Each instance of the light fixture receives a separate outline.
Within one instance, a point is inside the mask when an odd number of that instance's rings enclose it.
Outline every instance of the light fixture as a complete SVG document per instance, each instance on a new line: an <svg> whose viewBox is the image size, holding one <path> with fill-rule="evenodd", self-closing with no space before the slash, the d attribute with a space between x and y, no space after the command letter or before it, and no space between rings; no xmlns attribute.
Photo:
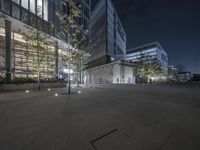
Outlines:
<svg viewBox="0 0 200 150"><path fill-rule="evenodd" d="M56 92L55 94L56 98L58 95Z"/></svg>
<svg viewBox="0 0 200 150"><path fill-rule="evenodd" d="M69 74L67 73L73 74L75 72L71 69L63 69L63 72Z"/></svg>
<svg viewBox="0 0 200 150"><path fill-rule="evenodd" d="M51 91L50 87L49 89L48 87L48 91Z"/></svg>
<svg viewBox="0 0 200 150"><path fill-rule="evenodd" d="M29 93L29 90L26 90L26 93Z"/></svg>
<svg viewBox="0 0 200 150"><path fill-rule="evenodd" d="M78 90L78 94L81 94L83 92L79 91Z"/></svg>

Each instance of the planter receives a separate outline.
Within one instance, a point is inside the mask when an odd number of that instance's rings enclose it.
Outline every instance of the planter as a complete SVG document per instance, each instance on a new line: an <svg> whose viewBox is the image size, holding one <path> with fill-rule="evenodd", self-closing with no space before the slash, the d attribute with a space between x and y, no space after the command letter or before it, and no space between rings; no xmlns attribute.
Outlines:
<svg viewBox="0 0 200 150"><path fill-rule="evenodd" d="M20 90L33 89L37 89L38 87L38 83L27 83L23 84L0 84L0 90L1 92L12 91ZM41 89L44 88L50 88L65 87L66 85L66 83L59 83L55 82L57 83L41 83Z"/></svg>

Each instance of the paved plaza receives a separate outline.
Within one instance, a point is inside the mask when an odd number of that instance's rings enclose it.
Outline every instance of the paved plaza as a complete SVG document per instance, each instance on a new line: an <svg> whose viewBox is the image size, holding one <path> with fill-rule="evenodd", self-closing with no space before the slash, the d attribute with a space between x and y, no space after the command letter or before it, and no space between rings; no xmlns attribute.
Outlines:
<svg viewBox="0 0 200 150"><path fill-rule="evenodd" d="M66 89L53 89L50 91L44 90L40 92L34 91L27 93L24 91L0 93L0 150L200 150L200 86L196 85L119 85L114 87L93 89L85 88L75 88L71 90L74 92L71 96L66 95ZM57 92L58 96L54 96Z"/></svg>

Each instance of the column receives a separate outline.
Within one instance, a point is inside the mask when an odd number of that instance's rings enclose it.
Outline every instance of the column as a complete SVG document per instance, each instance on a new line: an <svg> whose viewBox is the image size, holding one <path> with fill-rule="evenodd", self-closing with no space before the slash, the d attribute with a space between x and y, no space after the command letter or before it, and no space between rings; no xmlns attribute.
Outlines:
<svg viewBox="0 0 200 150"><path fill-rule="evenodd" d="M5 57L6 61L5 59L6 65L6 81L9 82L11 81L12 68L12 64L11 60L12 61L11 46L11 22L7 20L5 20L5 47L6 59Z"/></svg>

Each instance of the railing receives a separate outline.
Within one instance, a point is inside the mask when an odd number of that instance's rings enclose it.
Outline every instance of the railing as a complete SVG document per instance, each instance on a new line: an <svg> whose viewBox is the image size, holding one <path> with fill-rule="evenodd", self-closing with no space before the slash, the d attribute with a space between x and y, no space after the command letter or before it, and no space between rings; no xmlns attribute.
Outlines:
<svg viewBox="0 0 200 150"><path fill-rule="evenodd" d="M29 18L30 19L29 15L29 11L25 9L22 7L21 8L21 17L20 17L22 22L26 24L27 24L31 25L30 24Z"/></svg>
<svg viewBox="0 0 200 150"><path fill-rule="evenodd" d="M17 19L20 20L20 5L16 4L17 3L12 3L12 16Z"/></svg>
<svg viewBox="0 0 200 150"><path fill-rule="evenodd" d="M9 15L11 14L11 8L12 10L11 5L11 1L9 0L1 0L1 11Z"/></svg>

